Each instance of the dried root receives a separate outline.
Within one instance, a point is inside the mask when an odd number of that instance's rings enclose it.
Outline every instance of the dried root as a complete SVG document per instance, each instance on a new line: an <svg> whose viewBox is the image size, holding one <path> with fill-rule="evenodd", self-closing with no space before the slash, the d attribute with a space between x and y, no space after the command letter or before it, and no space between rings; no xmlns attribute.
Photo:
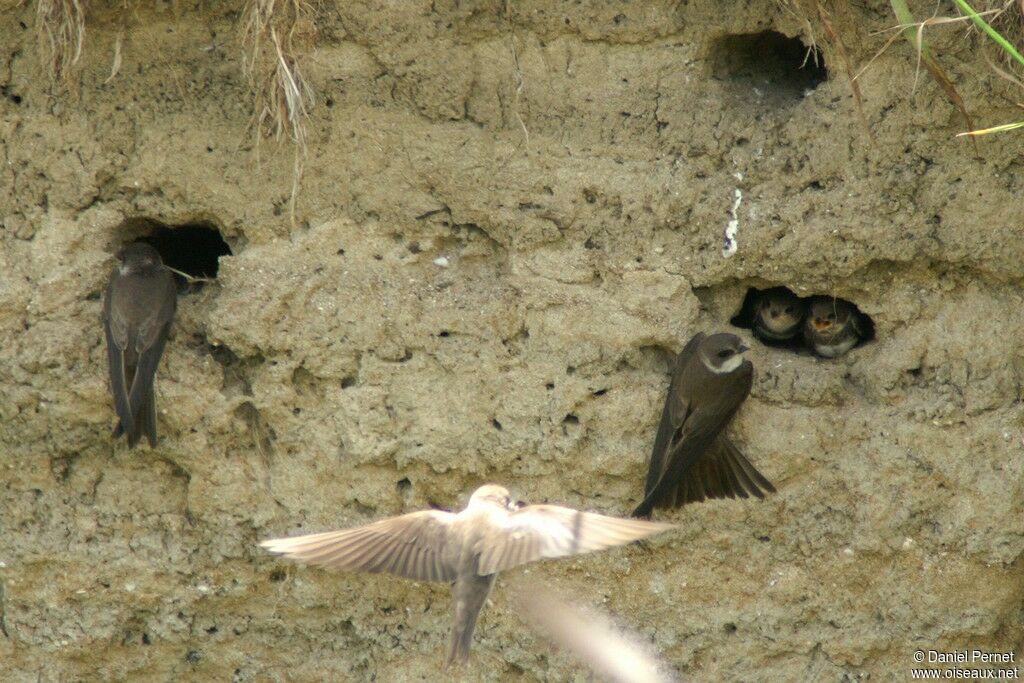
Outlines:
<svg viewBox="0 0 1024 683"><path fill-rule="evenodd" d="M242 42L244 50L244 68L254 100L253 127L258 138L267 137L280 141L287 137L295 146L295 154L290 209L291 220L295 223L295 204L299 189L306 149L306 125L309 110L315 102L313 91L303 77L299 64L301 55L312 43L315 36L314 7L305 0L249 0L244 12L245 22L242 32Z"/></svg>
<svg viewBox="0 0 1024 683"><path fill-rule="evenodd" d="M85 0L37 0L36 19L40 48L41 62L45 65L52 82L64 81L81 55L85 31Z"/></svg>
<svg viewBox="0 0 1024 683"><path fill-rule="evenodd" d="M304 0L249 0L244 14L246 22L243 28L242 41L245 51L244 68L254 99L254 125L260 135L278 140L287 137L301 147L305 145L305 123L314 101L313 92L304 79L299 66L299 56L312 42L316 30L312 19L313 7Z"/></svg>

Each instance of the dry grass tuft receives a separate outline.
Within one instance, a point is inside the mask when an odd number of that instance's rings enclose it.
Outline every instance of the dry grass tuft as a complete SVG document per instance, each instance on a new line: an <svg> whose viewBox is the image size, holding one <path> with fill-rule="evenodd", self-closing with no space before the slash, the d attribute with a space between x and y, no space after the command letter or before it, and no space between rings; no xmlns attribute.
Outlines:
<svg viewBox="0 0 1024 683"><path fill-rule="evenodd" d="M305 0L248 0L243 16L242 41L244 53L244 69L254 100L253 125L257 138L267 137L279 141L287 138L295 144L293 184L290 202L290 216L295 222L295 204L300 184L303 163L306 153L306 123L315 99L313 91L303 77L300 67L300 56L312 45L315 38L314 6Z"/></svg>
<svg viewBox="0 0 1024 683"><path fill-rule="evenodd" d="M73 65L80 59L85 33L85 0L37 0L36 19L40 48L41 62L45 64L50 77L53 82L66 80Z"/></svg>
<svg viewBox="0 0 1024 683"><path fill-rule="evenodd" d="M977 130L958 91L924 40L925 27L962 24L973 21L973 28L981 33L999 47L1010 70L1024 68L1024 57L1018 47L1024 39L1021 20L1024 13L1024 0L992 0L984 4L976 1L973 6L968 0L952 0L959 11L959 17L943 17L935 16L920 22L915 20L905 0L890 0L891 7L900 24L898 28L916 49L919 67L924 66L946 93L948 98L960 111L966 122L969 130L956 137L970 136L978 152L974 137L1024 127L1024 121ZM1023 88L1024 84L1015 74L1006 71L991 60L987 53L982 53L995 74ZM878 53L888 48L895 36ZM995 25L1002 26L1002 32Z"/></svg>
<svg viewBox="0 0 1024 683"><path fill-rule="evenodd" d="M312 44L315 34L315 25L312 19L313 6L304 0L249 0L244 12L245 22L242 32L242 41L245 52L244 67L255 100L254 122L260 134L279 140L286 136L299 145L305 143L305 120L314 102L313 92L303 78L299 65L299 55Z"/></svg>
<svg viewBox="0 0 1024 683"><path fill-rule="evenodd" d="M1019 48L1024 47L1024 0L985 0L978 2L971 2L978 13L986 16L986 20L990 25L1010 42ZM1012 64L1012 58L1008 55L1004 55L1008 64Z"/></svg>

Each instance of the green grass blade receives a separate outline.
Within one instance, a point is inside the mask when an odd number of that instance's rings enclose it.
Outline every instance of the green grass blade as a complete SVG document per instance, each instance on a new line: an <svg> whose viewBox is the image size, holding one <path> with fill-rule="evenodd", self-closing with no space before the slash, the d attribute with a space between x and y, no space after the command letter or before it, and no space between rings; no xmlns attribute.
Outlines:
<svg viewBox="0 0 1024 683"><path fill-rule="evenodd" d="M1024 66L1024 58L1018 50L997 31L990 25L964 0L953 0L964 12L1008 54L1014 58L1017 62ZM905 5L904 0L892 0L894 6L897 1L901 2ZM902 17L899 21L903 22Z"/></svg>
<svg viewBox="0 0 1024 683"><path fill-rule="evenodd" d="M926 57L930 57L928 49L924 41L919 29L915 30L914 25L918 23L915 19L907 4L906 0L890 0L891 5L899 23L905 27L904 34L911 44L920 50L920 53ZM917 44L920 37L920 45Z"/></svg>
<svg viewBox="0 0 1024 683"><path fill-rule="evenodd" d="M974 130L958 134L957 137L970 136L978 136L987 135L993 133L1003 132L1013 130L1020 128L1024 128L1024 121L1014 123L1006 124L980 130Z"/></svg>

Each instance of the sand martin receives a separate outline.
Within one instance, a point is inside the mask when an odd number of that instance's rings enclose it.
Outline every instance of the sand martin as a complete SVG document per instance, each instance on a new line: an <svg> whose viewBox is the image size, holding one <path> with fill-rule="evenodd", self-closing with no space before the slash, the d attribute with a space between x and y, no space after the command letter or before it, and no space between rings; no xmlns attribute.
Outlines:
<svg viewBox="0 0 1024 683"><path fill-rule="evenodd" d="M827 297L814 297L811 301L803 330L805 342L819 355L828 358L840 357L854 347L861 339L863 335L857 312L853 306L844 300Z"/></svg>
<svg viewBox="0 0 1024 683"><path fill-rule="evenodd" d="M747 349L736 335L720 333L707 336L699 332L687 344L677 358L650 461L644 499L632 514L637 517L649 517L654 507L674 507L711 498L764 496L764 491L775 492L774 487L724 435L724 430L750 392L753 372L752 364L741 356Z"/></svg>
<svg viewBox="0 0 1024 683"><path fill-rule="evenodd" d="M798 336L800 333L806 307L802 300L786 288L778 287L762 292L755 311L752 329L755 336L761 341L770 345L789 341Z"/></svg>
<svg viewBox="0 0 1024 683"><path fill-rule="evenodd" d="M119 422L113 433L115 438L126 432L129 447L133 447L145 434L151 447L156 446L156 414L154 392L154 378L164 348L175 311L177 290L173 275L163 264L157 251L147 243L135 242L125 247L119 255L120 265L112 274L105 296L102 317L106 338L111 389Z"/></svg>
<svg viewBox="0 0 1024 683"><path fill-rule="evenodd" d="M672 525L617 518L550 505L524 505L512 499L507 489L490 483L474 491L465 510L456 513L434 510L415 512L355 528L296 537L266 540L259 544L267 550L306 562L344 571L384 572L419 581L453 582L454 621L446 664L467 662L475 624L498 572L541 559L575 555L625 544L672 528Z"/></svg>

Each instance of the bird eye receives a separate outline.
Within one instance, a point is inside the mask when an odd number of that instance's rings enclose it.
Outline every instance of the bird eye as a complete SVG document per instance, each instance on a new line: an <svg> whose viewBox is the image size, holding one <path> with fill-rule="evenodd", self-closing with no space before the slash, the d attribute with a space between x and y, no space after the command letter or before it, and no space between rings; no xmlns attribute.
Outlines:
<svg viewBox="0 0 1024 683"><path fill-rule="evenodd" d="M790 314L794 313L794 308L791 304L785 308L785 313Z"/></svg>
<svg viewBox="0 0 1024 683"><path fill-rule="evenodd" d="M729 349L724 349L719 351L717 355L718 357L723 359L727 358L732 355L733 355L733 351Z"/></svg>

